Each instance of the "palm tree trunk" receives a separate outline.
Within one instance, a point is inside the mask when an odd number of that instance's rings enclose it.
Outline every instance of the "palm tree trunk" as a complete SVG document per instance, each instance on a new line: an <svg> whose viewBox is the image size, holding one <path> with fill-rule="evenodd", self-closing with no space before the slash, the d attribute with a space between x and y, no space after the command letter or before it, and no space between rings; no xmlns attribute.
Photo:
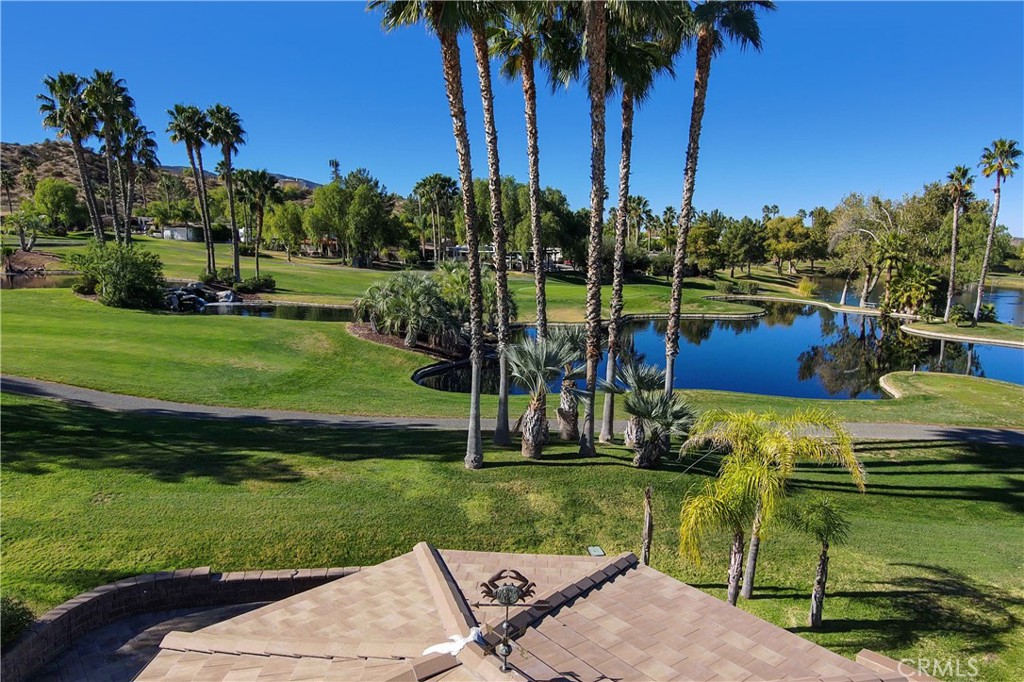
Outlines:
<svg viewBox="0 0 1024 682"><path fill-rule="evenodd" d="M759 549L760 535L763 519L762 511L760 503L758 503L755 511L747 557L746 566L742 590L742 596L747 599L752 598Z"/></svg>
<svg viewBox="0 0 1024 682"><path fill-rule="evenodd" d="M557 419L560 438L565 441L579 441L578 409L578 398L574 392L575 382L571 380L563 380L560 393L559 407L557 411Z"/></svg>
<svg viewBox="0 0 1024 682"><path fill-rule="evenodd" d="M73 137L72 146L82 185L87 207L94 232L94 236L101 246L104 242L104 235L102 221L96 203L96 199L88 169L81 140Z"/></svg>
<svg viewBox="0 0 1024 682"><path fill-rule="evenodd" d="M497 419L492 441L497 445L504 446L511 444L508 421L508 372L505 351L509 338L509 297L507 279L506 245L507 241L501 198L501 184L498 142L494 113L489 52L485 28L482 23L473 26L472 37L479 78L484 117L488 162L488 181L495 260L497 318L497 350L499 357L499 389Z"/></svg>
<svg viewBox="0 0 1024 682"><path fill-rule="evenodd" d="M840 297L839 304L841 306L845 306L847 298L850 281L850 274L848 273L845 278L844 282L844 286Z"/></svg>
<svg viewBox="0 0 1024 682"><path fill-rule="evenodd" d="M642 444L646 438L644 425L642 419L634 415L628 419L624 432L624 444L628 447L636 447Z"/></svg>
<svg viewBox="0 0 1024 682"><path fill-rule="evenodd" d="M104 155L107 172L107 183L108 193L110 197L110 203L112 222L115 238L115 242L122 243L122 232L123 226L121 225L117 198L119 196L114 169L113 156L114 141L108 134L104 139L106 150Z"/></svg>
<svg viewBox="0 0 1024 682"><path fill-rule="evenodd" d="M634 106L632 91L628 85L624 85L621 104L622 127L619 178L619 194L615 236L612 298L610 306L610 319L608 329L608 344L606 374L606 379L610 384L614 379L615 362L618 349L618 336L623 306L623 286L626 240L628 225L626 217L628 208L632 133ZM600 442L610 442L614 437L614 392L605 392L603 416L600 438Z"/></svg>
<svg viewBox="0 0 1024 682"><path fill-rule="evenodd" d="M546 277L543 265L543 250L541 238L541 218L538 138L536 108L536 87L534 71L534 52L532 43L526 38L522 48L522 86L524 98L529 172L529 181L530 222L534 263L537 336L540 340L547 338L546 297L545 283Z"/></svg>
<svg viewBox="0 0 1024 682"><path fill-rule="evenodd" d="M950 267L949 283L947 293L947 301L943 317L943 321L948 324L949 320L955 291L956 261L958 246L958 236L960 205L960 201L958 197L954 203L953 212L952 237L950 255L951 262Z"/></svg>
<svg viewBox="0 0 1024 682"><path fill-rule="evenodd" d="M212 221L209 210L208 197L206 192L205 179L201 150L197 146L194 150L196 159L193 171L199 170L196 177L196 187L200 205L201 220L203 224L204 238L207 252L208 272L212 274L216 272L215 250L212 239Z"/></svg>
<svg viewBox="0 0 1024 682"><path fill-rule="evenodd" d="M239 234L237 226L236 217L230 150L224 147L224 179L228 197L230 226L232 240L234 281L241 281L240 267L239 240Z"/></svg>
<svg viewBox="0 0 1024 682"><path fill-rule="evenodd" d="M728 577L727 600L730 605L735 606L737 602L742 576L742 564L744 545L744 535L742 529L736 529L734 532L730 552L730 558L728 572Z"/></svg>
<svg viewBox="0 0 1024 682"><path fill-rule="evenodd" d="M816 628L821 626L823 609L823 604L825 596L828 573L829 558L828 551L829 546L828 542L823 542L816 573L811 599L809 618L809 626Z"/></svg>
<svg viewBox="0 0 1024 682"><path fill-rule="evenodd" d="M523 417L521 427L522 432L521 453L525 458L540 458L549 428L546 413L546 392L532 397Z"/></svg>
<svg viewBox="0 0 1024 682"><path fill-rule="evenodd" d="M260 246L263 234L264 212L262 205L258 205L258 212L256 216L256 229L255 250L254 254L255 258L255 275L258 279L260 276Z"/></svg>
<svg viewBox="0 0 1024 682"><path fill-rule="evenodd" d="M871 281L872 269L871 265L867 265L865 271L864 282L862 288L861 296L859 306L861 308L867 308L869 294L872 288Z"/></svg>
<svg viewBox="0 0 1024 682"><path fill-rule="evenodd" d="M466 227L470 281L470 355L472 371L470 409L465 466L470 469L482 468L483 463L480 418L480 375L482 359L482 289L478 248L477 213L474 194L469 139L464 104L460 53L456 33L443 29L439 34L444 77L459 165L461 191ZM431 1L429 11L439 13L442 8L442 3Z"/></svg>
<svg viewBox="0 0 1024 682"><path fill-rule="evenodd" d="M698 36L694 90L684 173L684 185L673 268L672 290L666 336L666 363L665 394L671 396L673 384L675 359L678 353L680 308L688 237L692 219L692 207L698 161L700 136L712 61L713 36L708 29L702 29Z"/></svg>
<svg viewBox="0 0 1024 682"><path fill-rule="evenodd" d="M1001 193L1000 188L1000 176L997 172L996 177L996 185L994 191L993 208L983 261L976 302L974 310L974 319L977 320L979 315L984 293L984 286L988 271L995 231L997 224Z"/></svg>
<svg viewBox="0 0 1024 682"><path fill-rule="evenodd" d="M580 440L580 455L595 455L594 430L597 371L601 353L601 293L600 250L603 226L605 179L605 101L607 74L606 61L607 19L605 1L595 0L586 6L586 32L587 44L586 55L589 72L589 88L591 127L591 209L588 250L586 313L587 344L586 353L586 387L587 399L583 433Z"/></svg>

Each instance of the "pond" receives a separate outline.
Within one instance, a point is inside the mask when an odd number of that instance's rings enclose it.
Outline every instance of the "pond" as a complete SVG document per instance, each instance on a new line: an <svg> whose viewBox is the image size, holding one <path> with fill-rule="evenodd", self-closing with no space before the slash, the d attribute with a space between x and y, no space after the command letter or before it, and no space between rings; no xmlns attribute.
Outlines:
<svg viewBox="0 0 1024 682"><path fill-rule="evenodd" d="M995 305L997 321L1020 326L1024 324L1024 289L989 286L983 296L983 303ZM843 278L825 277L815 277L814 281L818 286L817 299L832 303L839 303L844 283ZM972 313L976 299L977 282L966 286L962 293L954 297L954 304L964 304ZM860 302L860 289L855 282L851 282L846 301L847 305L858 306ZM868 296L870 301L880 301L884 291L884 283L880 281Z"/></svg>
<svg viewBox="0 0 1024 682"><path fill-rule="evenodd" d="M0 290L13 289L56 288L69 288L78 275L51 275L29 274L5 274L0 276Z"/></svg>
<svg viewBox="0 0 1024 682"><path fill-rule="evenodd" d="M258 317L305 321L330 322L352 322L354 317L352 308L307 305L271 304L255 304L239 303L225 304L208 304L203 310L203 314L212 315L235 315L251 317Z"/></svg>
<svg viewBox="0 0 1024 682"><path fill-rule="evenodd" d="M674 384L677 388L726 390L769 395L824 399L885 398L877 382L882 375L895 370L940 371L986 377L1024 384L1024 351L1011 348L935 341L902 333L895 322L884 323L879 318L854 314L834 313L820 306L765 303L766 316L751 320L684 320L681 325L680 351L675 368ZM649 363L664 367L665 319L632 323L626 328L627 345ZM422 385L445 391L469 392L469 367L461 366L420 379ZM485 368L484 387L486 393L497 393L496 366ZM604 377L603 359L598 374ZM557 392L560 381L551 384ZM513 392L524 393L517 386Z"/></svg>

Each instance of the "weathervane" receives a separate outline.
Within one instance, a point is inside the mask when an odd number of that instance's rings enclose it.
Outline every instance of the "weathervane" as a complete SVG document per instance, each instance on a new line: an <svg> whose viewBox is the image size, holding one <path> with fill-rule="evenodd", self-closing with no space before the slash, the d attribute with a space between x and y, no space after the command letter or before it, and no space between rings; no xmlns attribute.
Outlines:
<svg viewBox="0 0 1024 682"><path fill-rule="evenodd" d="M502 672L509 672L507 660L512 651L509 612L510 608L534 608L545 609L549 607L549 602L543 599L529 604L526 600L534 596L536 585L515 569L505 569L495 574L488 580L480 584L482 596L488 599L491 603L475 603L474 607L505 607L505 617L501 627L501 641L494 649L495 653L502 658ZM508 580L502 584L502 580Z"/></svg>

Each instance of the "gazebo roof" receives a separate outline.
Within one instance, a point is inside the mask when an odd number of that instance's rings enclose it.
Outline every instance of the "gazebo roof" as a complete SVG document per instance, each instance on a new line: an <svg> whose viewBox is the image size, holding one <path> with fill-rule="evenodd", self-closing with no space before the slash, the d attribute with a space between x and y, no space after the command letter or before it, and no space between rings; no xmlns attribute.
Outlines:
<svg viewBox="0 0 1024 682"><path fill-rule="evenodd" d="M611 558L439 550L421 542L409 553L193 633L171 632L162 642L161 651L136 680L387 680L416 682L422 680L562 680L578 682L605 680L665 680L706 681L775 680L835 682L904 682L908 678L883 666L856 663L641 564L631 553ZM535 599L549 602L546 609L513 609L511 622L519 634L507 674L493 651L505 610L478 606L480 585L502 569L516 569L536 584ZM456 654L423 654L424 650L455 636L466 636L472 626L482 628L486 644L469 643Z"/></svg>

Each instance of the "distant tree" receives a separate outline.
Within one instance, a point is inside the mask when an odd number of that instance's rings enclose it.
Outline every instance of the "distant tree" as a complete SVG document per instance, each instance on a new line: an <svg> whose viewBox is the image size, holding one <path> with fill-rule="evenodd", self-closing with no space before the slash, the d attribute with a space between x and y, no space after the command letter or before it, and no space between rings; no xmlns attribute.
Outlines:
<svg viewBox="0 0 1024 682"><path fill-rule="evenodd" d="M129 94L124 79L116 78L112 71L101 71L96 69L85 90L85 98L99 125L97 133L102 142L101 151L106 165L107 189L110 205L111 217L116 241L120 242L124 240L128 230L122 219L118 198L121 194L117 187L117 176L115 172L115 159L119 156L121 140L127 119L134 113L134 101Z"/></svg>
<svg viewBox="0 0 1024 682"><path fill-rule="evenodd" d="M959 225L961 208L965 199L970 199L974 179L967 166L958 165L947 176L947 185L948 191L953 201L952 216L952 232L950 252L950 271L946 305L943 316L943 322L949 322L950 313L956 288L956 275Z"/></svg>
<svg viewBox="0 0 1024 682"><path fill-rule="evenodd" d="M714 271L725 266L726 260L719 243L720 238L733 220L716 209L709 213L699 212L692 226L689 237L689 250L692 258L697 264L702 274L712 275Z"/></svg>
<svg viewBox="0 0 1024 682"><path fill-rule="evenodd" d="M724 261L730 268L730 276L735 277L735 267L746 264L749 275L751 264L763 262L765 255L765 236L762 224L747 217L737 220L730 220L724 228L719 246Z"/></svg>
<svg viewBox="0 0 1024 682"><path fill-rule="evenodd" d="M340 165L339 160L331 158L328 162L330 169L330 174L331 182L336 182L340 180Z"/></svg>
<svg viewBox="0 0 1024 682"><path fill-rule="evenodd" d="M184 143L186 148L196 187L197 198L202 221L207 261L207 272L211 274L216 271L216 263L209 198L206 191L205 174L202 159L202 147L204 146L209 122L205 112L193 105L176 104L166 112L171 118L167 128L172 143ZM166 174L161 175L161 185L165 190L165 201L169 203L174 200L168 189L170 181L165 181Z"/></svg>
<svg viewBox="0 0 1024 682"><path fill-rule="evenodd" d="M284 247L288 261L292 261L292 255L300 250L306 235L303 222L303 215L304 211L302 205L296 202L287 202L271 207L266 218L266 229L270 239L279 241Z"/></svg>
<svg viewBox="0 0 1024 682"><path fill-rule="evenodd" d="M237 154L239 146L245 143L246 131L242 128L240 116L224 104L215 104L205 112L209 123L204 138L213 145L221 148L225 168L224 179L227 191L231 234L233 249L233 267L235 280L240 281L239 236L235 213L235 204L232 177L232 157Z"/></svg>
<svg viewBox="0 0 1024 682"><path fill-rule="evenodd" d="M76 189L73 185L65 181L54 178L43 178L37 185L34 197L34 203L39 212L45 216L50 226L66 228L78 223L82 216Z"/></svg>
<svg viewBox="0 0 1024 682"><path fill-rule="evenodd" d="M789 262L788 270L791 274L795 272L794 262L800 255L809 236L808 231L802 224L802 220L797 217L776 217L768 220L765 229L765 243L768 254L776 265L777 273L781 275L783 262Z"/></svg>
<svg viewBox="0 0 1024 682"><path fill-rule="evenodd" d="M1021 156L1022 152L1017 146L1018 142L1014 140L998 139L992 143L991 147L986 147L983 151L979 165L982 173L985 177L995 176L996 180L991 218L985 252L973 316L977 319L980 314L984 290L997 224L1001 193L1001 182L1011 177L1019 166L1017 159Z"/></svg>
<svg viewBox="0 0 1024 682"><path fill-rule="evenodd" d="M445 220L451 220L454 206L458 195L458 184L453 178L439 173L435 173L420 180L413 188L413 193L424 210L428 211L431 220L433 257L435 264L443 259L444 230Z"/></svg>
<svg viewBox="0 0 1024 682"><path fill-rule="evenodd" d="M23 252L30 252L34 247L38 234L44 231L47 226L47 219L41 215L32 202L26 200L18 210L7 217L5 224L13 227L18 235L20 247Z"/></svg>
<svg viewBox="0 0 1024 682"><path fill-rule="evenodd" d="M9 213L13 213L14 211L11 192L16 186L16 181L13 172L7 169L2 169L0 172L0 184L5 194L8 205Z"/></svg>
<svg viewBox="0 0 1024 682"><path fill-rule="evenodd" d="M264 170L253 171L249 186L249 195L251 212L255 217L256 226L255 243L255 270L256 278L260 277L260 250L263 238L264 220L267 207L273 204L279 203L282 199L282 194L277 178Z"/></svg>

